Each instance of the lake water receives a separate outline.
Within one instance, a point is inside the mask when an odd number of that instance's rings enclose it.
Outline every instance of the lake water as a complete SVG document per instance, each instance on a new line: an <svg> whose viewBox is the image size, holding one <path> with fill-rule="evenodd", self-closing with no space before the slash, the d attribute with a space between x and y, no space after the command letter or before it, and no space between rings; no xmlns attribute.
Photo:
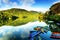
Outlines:
<svg viewBox="0 0 60 40"><path fill-rule="evenodd" d="M34 21L36 22L30 22L24 25L16 26L4 26L0 27L0 40L28 40L27 37L29 37L30 31L33 31L34 29L34 27L40 26L44 27L45 26L49 27L48 26L45 22ZM51 39L50 37L52 33L51 32L51 31L46 32L48 33L40 34L41 40L59 40L57 39Z"/></svg>

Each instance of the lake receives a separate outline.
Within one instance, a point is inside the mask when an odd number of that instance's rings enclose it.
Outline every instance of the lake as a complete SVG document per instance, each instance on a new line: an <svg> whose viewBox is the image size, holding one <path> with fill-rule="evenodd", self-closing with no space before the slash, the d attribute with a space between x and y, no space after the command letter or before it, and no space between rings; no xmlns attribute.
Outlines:
<svg viewBox="0 0 60 40"><path fill-rule="evenodd" d="M44 26L48 27L48 25L44 22L34 21L36 22L30 22L26 24L18 26L4 26L0 27L0 40L29 40L27 38L29 37L30 31L33 31L35 29L33 28L39 26L46 27ZM51 32L51 31L46 32L48 33L41 34L43 33L40 34L41 40L59 40L57 39L51 39L50 37L52 33Z"/></svg>

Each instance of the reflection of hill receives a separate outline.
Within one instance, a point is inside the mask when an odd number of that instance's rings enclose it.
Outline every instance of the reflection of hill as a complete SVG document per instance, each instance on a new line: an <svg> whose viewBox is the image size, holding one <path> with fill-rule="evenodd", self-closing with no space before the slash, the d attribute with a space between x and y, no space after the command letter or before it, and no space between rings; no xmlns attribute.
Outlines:
<svg viewBox="0 0 60 40"><path fill-rule="evenodd" d="M3 25L21 25L31 21L35 21L38 20L38 16L39 12L33 11L28 11L24 9L13 8L11 9L0 11L0 16L1 14L0 19L0 26Z"/></svg>

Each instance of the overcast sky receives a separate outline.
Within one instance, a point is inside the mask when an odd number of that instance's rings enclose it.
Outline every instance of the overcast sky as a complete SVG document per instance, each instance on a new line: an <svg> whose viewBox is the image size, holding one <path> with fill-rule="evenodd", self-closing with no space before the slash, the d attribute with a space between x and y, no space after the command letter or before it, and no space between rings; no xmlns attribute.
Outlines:
<svg viewBox="0 0 60 40"><path fill-rule="evenodd" d="M55 3L60 2L60 0L0 0L0 10L3 10L13 8L19 8L29 10L40 11L44 12L48 10L49 10L50 7Z"/></svg>

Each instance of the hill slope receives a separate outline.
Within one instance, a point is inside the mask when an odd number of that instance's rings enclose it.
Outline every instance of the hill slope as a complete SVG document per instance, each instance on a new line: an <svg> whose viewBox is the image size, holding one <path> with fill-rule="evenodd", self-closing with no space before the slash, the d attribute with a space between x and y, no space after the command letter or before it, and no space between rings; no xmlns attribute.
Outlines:
<svg viewBox="0 0 60 40"><path fill-rule="evenodd" d="M29 22L32 21L38 20L38 15L39 13L34 11L34 12L29 11L22 9L13 8L11 9L0 11L0 26L5 25L10 25L15 26L24 24Z"/></svg>

